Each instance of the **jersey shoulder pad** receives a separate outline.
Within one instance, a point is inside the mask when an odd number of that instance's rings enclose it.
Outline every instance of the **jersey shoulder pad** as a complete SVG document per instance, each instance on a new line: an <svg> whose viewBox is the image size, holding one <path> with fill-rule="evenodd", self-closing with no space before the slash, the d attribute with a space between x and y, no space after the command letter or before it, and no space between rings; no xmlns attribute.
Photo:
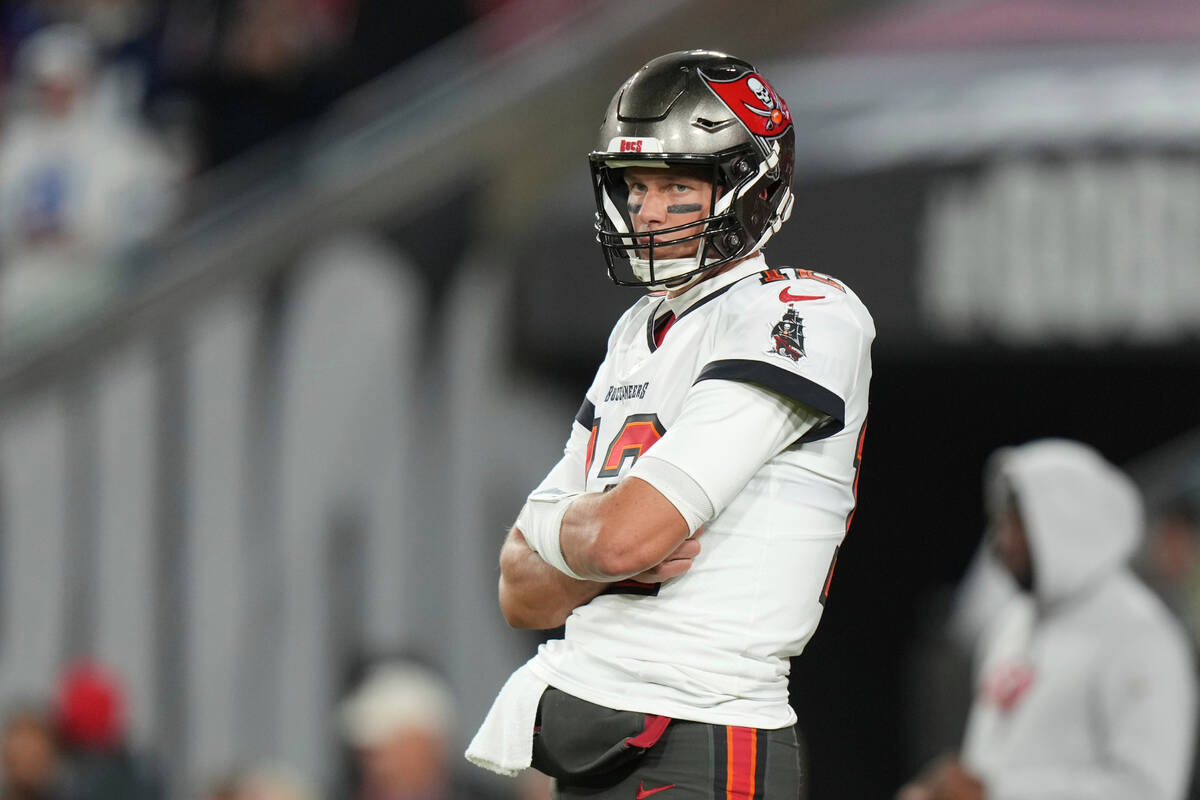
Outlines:
<svg viewBox="0 0 1200 800"><path fill-rule="evenodd" d="M818 307L825 309L844 302L853 296L841 282L825 274L791 268L778 268L765 270L742 279L737 286L737 293L740 303L753 308L773 311L782 305L794 307L801 312Z"/></svg>
<svg viewBox="0 0 1200 800"><path fill-rule="evenodd" d="M874 337L874 325L868 310L852 289L842 281L827 274L808 269L789 267L781 267L764 270L743 280L744 289L740 292L748 306L767 314L773 314L781 308L791 309L800 314L826 317L832 315L854 320L854 327L863 329L870 337Z"/></svg>
<svg viewBox="0 0 1200 800"><path fill-rule="evenodd" d="M804 289L810 294L825 294L830 291L845 296L848 292L848 288L845 283L827 274L810 269L791 267L780 267L778 268L769 268L758 273L756 277L759 284L767 286L774 284L782 286L787 283L801 282Z"/></svg>

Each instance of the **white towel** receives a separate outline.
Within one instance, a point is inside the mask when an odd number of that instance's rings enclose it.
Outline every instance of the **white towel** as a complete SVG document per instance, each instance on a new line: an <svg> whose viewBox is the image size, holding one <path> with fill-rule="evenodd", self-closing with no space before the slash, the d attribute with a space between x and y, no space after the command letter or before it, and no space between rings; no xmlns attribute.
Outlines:
<svg viewBox="0 0 1200 800"><path fill-rule="evenodd" d="M538 678L524 665L513 673L500 691L485 719L465 752L465 757L474 764L502 775L514 776L530 766L532 754L532 741L538 704L547 686L546 682Z"/></svg>

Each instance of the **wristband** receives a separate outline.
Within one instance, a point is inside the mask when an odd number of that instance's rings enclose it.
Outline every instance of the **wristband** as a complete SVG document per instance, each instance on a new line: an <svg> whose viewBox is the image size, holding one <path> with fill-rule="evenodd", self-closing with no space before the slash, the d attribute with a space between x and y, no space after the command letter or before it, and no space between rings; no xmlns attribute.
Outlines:
<svg viewBox="0 0 1200 800"><path fill-rule="evenodd" d="M573 579L586 580L570 568L562 552L560 532L563 518L569 505L584 492L564 492L553 490L538 493L530 496L518 516L515 525L521 532L529 546L548 564Z"/></svg>

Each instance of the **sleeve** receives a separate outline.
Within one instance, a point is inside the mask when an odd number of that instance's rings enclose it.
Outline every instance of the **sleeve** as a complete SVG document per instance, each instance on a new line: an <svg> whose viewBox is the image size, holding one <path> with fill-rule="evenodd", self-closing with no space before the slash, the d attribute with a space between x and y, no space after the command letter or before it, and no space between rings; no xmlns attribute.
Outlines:
<svg viewBox="0 0 1200 800"><path fill-rule="evenodd" d="M722 511L760 468L824 419L824 415L790 399L749 383L712 380L695 384L686 396L678 418L652 451L641 457L630 472L630 477L637 477L650 483L678 508L692 530Z"/></svg>
<svg viewBox="0 0 1200 800"><path fill-rule="evenodd" d="M696 382L718 379L756 385L823 413L829 420L809 434L809 441L827 437L841 431L846 419L846 402L855 389L858 378L861 350L865 340L863 329L848 306L854 301L839 289L824 285L825 296L804 295L810 281L779 282L760 287L746 298L743 305L720 326L710 359L701 369Z"/></svg>
<svg viewBox="0 0 1200 800"><path fill-rule="evenodd" d="M1135 797L1144 800L1177 800L1185 796L1192 765L1196 695L1194 664L1182 636L1170 636L1162 629L1149 628L1116 645L1103 667L1098 685L1098 723L1102 726L1108 767L1067 765L1058 768L1016 769L992 776L987 782L989 800L1124 800Z"/></svg>

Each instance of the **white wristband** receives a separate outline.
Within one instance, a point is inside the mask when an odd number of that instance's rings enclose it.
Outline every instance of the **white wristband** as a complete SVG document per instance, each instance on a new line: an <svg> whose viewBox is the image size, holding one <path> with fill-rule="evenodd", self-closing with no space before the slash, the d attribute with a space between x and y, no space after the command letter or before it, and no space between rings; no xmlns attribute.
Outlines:
<svg viewBox="0 0 1200 800"><path fill-rule="evenodd" d="M528 498L515 523L529 545L546 563L572 578L579 580L586 580L570 568L562 552L560 533L563 518L569 505L584 492L563 492L555 490L540 492Z"/></svg>

